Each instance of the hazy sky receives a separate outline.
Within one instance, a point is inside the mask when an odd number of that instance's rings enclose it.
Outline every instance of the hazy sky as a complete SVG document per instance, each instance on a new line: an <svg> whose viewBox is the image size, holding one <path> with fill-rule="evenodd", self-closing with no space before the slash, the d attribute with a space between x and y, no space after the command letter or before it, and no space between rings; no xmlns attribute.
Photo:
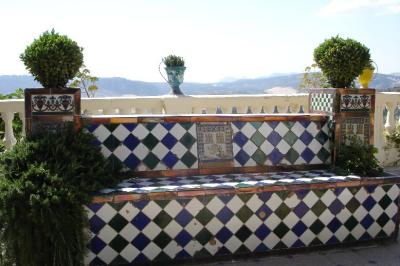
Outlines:
<svg viewBox="0 0 400 266"><path fill-rule="evenodd" d="M117 76L136 80L155 81L162 81L157 69L162 57L172 53L185 57L187 67L185 81L214 82L227 77L245 77L252 78L277 73L299 72L312 63L314 48L325 39L338 34L343 37L354 38L370 48L373 60L377 62L381 73L400 72L400 0L278 0L98 0L0 0L0 74L28 74L19 56L30 43L44 31L54 28L58 32L67 35L84 48L85 63L94 75L105 77Z"/></svg>

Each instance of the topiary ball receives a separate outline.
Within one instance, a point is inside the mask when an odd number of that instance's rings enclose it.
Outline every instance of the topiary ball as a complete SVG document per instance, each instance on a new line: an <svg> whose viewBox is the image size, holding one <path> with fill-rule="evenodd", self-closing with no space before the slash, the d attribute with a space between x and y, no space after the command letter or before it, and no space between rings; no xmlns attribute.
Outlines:
<svg viewBox="0 0 400 266"><path fill-rule="evenodd" d="M25 65L27 70L34 76L35 80L42 84L43 88L64 88L70 79L74 78L80 68L83 64L83 48L79 47L77 43L69 38L65 35L60 35L53 30L50 32L46 31L37 39L25 49L24 53L19 56Z"/></svg>
<svg viewBox="0 0 400 266"><path fill-rule="evenodd" d="M314 51L314 60L327 78L330 84L335 88L349 88L354 79L361 74L364 68L370 62L370 53L368 48L359 42L352 39L344 39L338 36L326 40L317 47Z"/></svg>

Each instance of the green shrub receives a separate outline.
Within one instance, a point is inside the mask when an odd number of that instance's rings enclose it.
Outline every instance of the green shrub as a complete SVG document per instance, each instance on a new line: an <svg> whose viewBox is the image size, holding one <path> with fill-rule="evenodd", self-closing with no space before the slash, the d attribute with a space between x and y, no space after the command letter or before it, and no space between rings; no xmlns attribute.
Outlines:
<svg viewBox="0 0 400 266"><path fill-rule="evenodd" d="M183 57L181 57L174 55L170 55L162 59L163 63L168 67L183 67L185 64Z"/></svg>
<svg viewBox="0 0 400 266"><path fill-rule="evenodd" d="M342 144L340 147L340 151L337 157L336 164L333 170L338 174L343 175L347 175L352 174L359 175L365 177L369 177L378 176L383 174L383 170L375 156L378 151L373 145L366 144L362 142L359 138L355 137L349 139L348 144Z"/></svg>
<svg viewBox="0 0 400 266"><path fill-rule="evenodd" d="M362 73L362 70L370 63L370 56L369 49L359 42L352 39L344 39L338 36L326 40L317 47L314 51L314 59L320 69L321 69L331 85L335 88L346 88L350 87L353 80Z"/></svg>
<svg viewBox="0 0 400 266"><path fill-rule="evenodd" d="M396 146L394 147L400 148L400 125L397 125L395 129L387 134L386 133L386 138Z"/></svg>
<svg viewBox="0 0 400 266"><path fill-rule="evenodd" d="M51 32L45 31L39 38L34 40L33 43L28 46L20 57L27 69L42 86L46 88L64 88L69 80L73 79L83 64L83 59L82 48L77 45L77 43L66 36L55 33L54 28Z"/></svg>
<svg viewBox="0 0 400 266"><path fill-rule="evenodd" d="M30 266L70 266L83 265L83 258L86 251L87 236L85 232L88 224L87 214L82 205L90 203L93 193L103 188L112 186L124 178L121 172L122 167L119 162L105 159L100 152L99 148L94 145L94 137L90 134L82 131L74 132L72 125L67 124L64 129L59 129L53 132L43 131L20 142L11 150L4 153L0 158L1 167L0 182L0 242L4 247L3 256L17 265Z"/></svg>

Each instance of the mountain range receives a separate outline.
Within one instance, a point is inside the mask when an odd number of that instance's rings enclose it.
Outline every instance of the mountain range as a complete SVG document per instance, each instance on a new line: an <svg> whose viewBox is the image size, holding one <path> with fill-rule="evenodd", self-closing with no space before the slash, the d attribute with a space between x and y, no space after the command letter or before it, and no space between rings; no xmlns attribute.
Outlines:
<svg viewBox="0 0 400 266"><path fill-rule="evenodd" d="M213 95L220 94L224 95L231 94L251 94L274 93L294 93L299 91L299 87L303 74L299 73L297 74L284 74L252 79L240 79L236 80L232 78L226 79L220 82L212 83L202 83L184 82L181 86L182 91L186 94L191 95ZM147 82L134 80L118 77L112 77L110 78L99 78L97 84L99 89L95 97L125 96L129 95L146 96L168 95L169 87L165 82ZM41 88L40 84L34 81L33 77L25 75L0 75L0 94L12 93L16 88ZM400 76L398 72L393 74L376 74L370 86L381 91L398 90L400 86Z"/></svg>

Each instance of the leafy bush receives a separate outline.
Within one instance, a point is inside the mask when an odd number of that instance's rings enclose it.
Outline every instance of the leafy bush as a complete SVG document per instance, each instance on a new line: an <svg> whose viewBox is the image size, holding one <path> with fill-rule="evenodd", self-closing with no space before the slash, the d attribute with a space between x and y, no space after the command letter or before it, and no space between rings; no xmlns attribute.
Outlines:
<svg viewBox="0 0 400 266"><path fill-rule="evenodd" d="M70 266L83 265L83 259L86 249L87 237L85 228L88 224L86 212L82 205L90 203L92 194L102 188L112 186L125 177L121 173L122 166L119 162L105 159L100 152L99 148L94 145L94 138L91 134L81 131L75 132L71 124L67 124L64 129L59 129L53 132L43 131L20 142L11 150L4 153L0 158L0 242L5 250L2 255L16 265L33 266Z"/></svg>
<svg viewBox="0 0 400 266"><path fill-rule="evenodd" d="M355 137L349 139L348 144L344 144L340 147L340 151L337 157L336 164L335 168L333 169L337 174L344 175L354 174L366 177L378 176L383 174L383 170L375 156L378 151L373 145L366 144L362 142L359 138Z"/></svg>
<svg viewBox="0 0 400 266"><path fill-rule="evenodd" d="M395 147L400 149L400 125L397 125L395 129L392 131L386 134L386 138L395 145Z"/></svg>
<svg viewBox="0 0 400 266"><path fill-rule="evenodd" d="M163 63L168 67L183 67L185 64L183 57L181 57L174 55L170 55L162 59Z"/></svg>
<svg viewBox="0 0 400 266"><path fill-rule="evenodd" d="M369 49L359 42L352 39L344 39L338 36L326 40L317 47L314 51L314 60L327 78L330 84L335 88L348 88L356 77L362 73L362 71L370 61L370 56Z"/></svg>
<svg viewBox="0 0 400 266"><path fill-rule="evenodd" d="M77 45L77 43L66 36L58 34L53 30L50 32L46 31L37 39L25 49L24 53L20 55L21 60L23 61L27 69L44 88L64 88L69 80L75 77L83 63L83 59L82 48Z"/></svg>

